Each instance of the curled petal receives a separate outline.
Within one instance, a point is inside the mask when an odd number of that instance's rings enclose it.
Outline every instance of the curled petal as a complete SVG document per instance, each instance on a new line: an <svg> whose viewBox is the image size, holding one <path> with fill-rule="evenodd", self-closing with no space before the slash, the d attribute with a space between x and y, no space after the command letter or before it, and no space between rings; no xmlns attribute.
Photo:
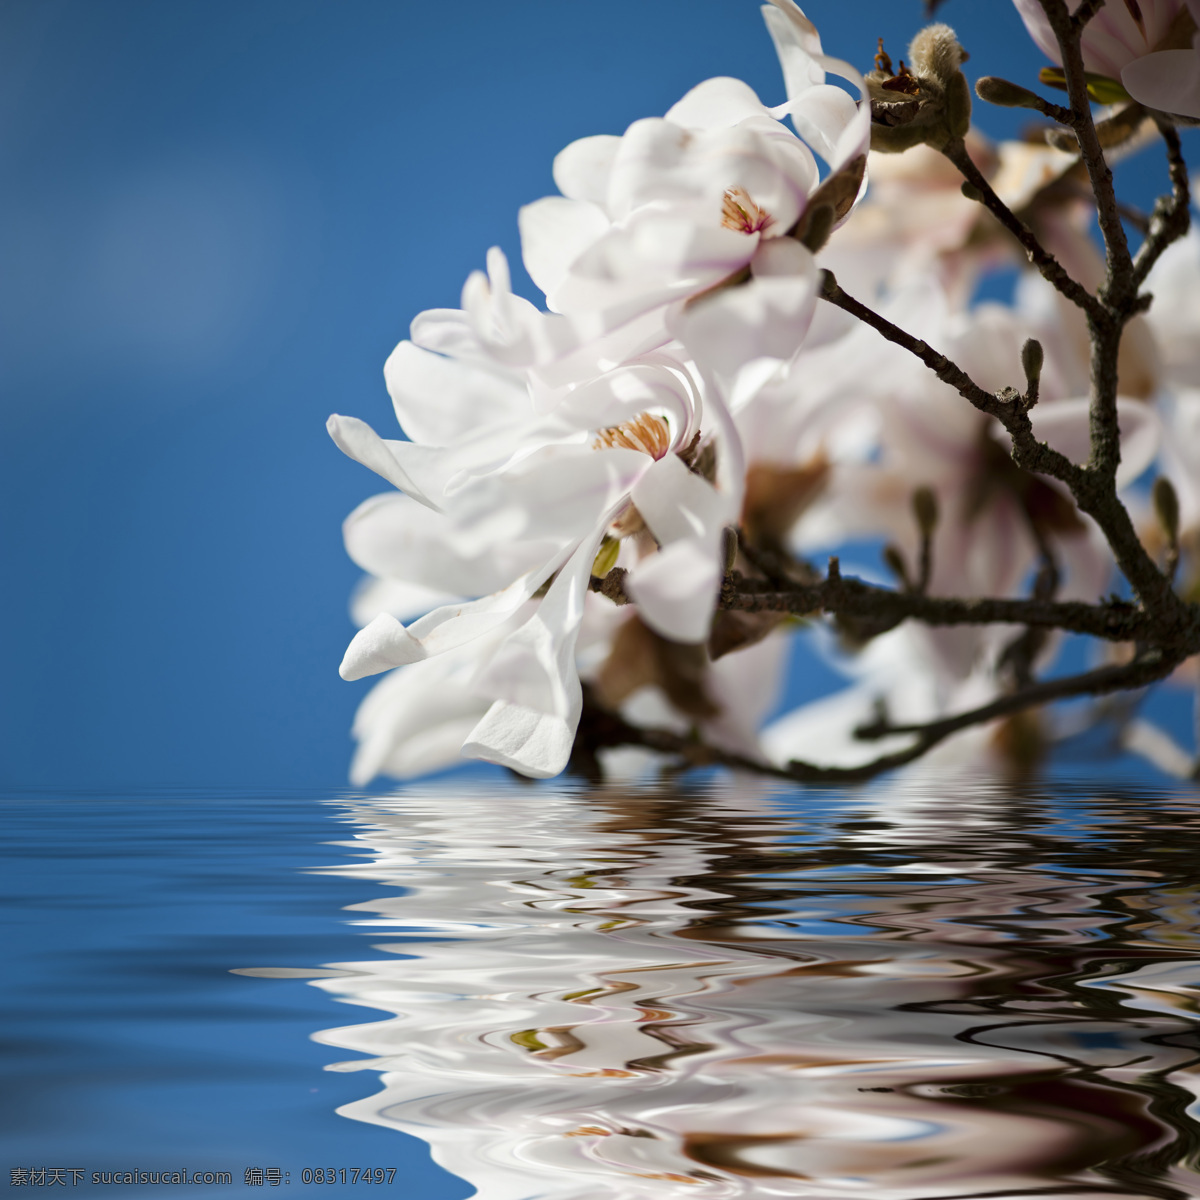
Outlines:
<svg viewBox="0 0 1200 1200"><path fill-rule="evenodd" d="M549 778L561 773L568 763L579 718L578 711L572 717L561 717L503 701L496 701L467 737L460 750L464 757L481 759L501 765L533 778Z"/></svg>
<svg viewBox="0 0 1200 1200"><path fill-rule="evenodd" d="M464 744L463 754L493 761L537 778L558 774L566 766L582 706L582 692L575 664L575 651L591 567L603 525L594 537L584 540L558 574L532 616L503 643L476 681L478 692L498 698Z"/></svg>
<svg viewBox="0 0 1200 1200"><path fill-rule="evenodd" d="M334 414L327 420L327 430L337 446L345 454L378 474L394 486L435 511L441 511L441 506L418 482L411 469L412 463L406 464L401 461L401 456L415 449L410 444L387 441L381 438L364 422L356 418Z"/></svg>
<svg viewBox="0 0 1200 1200"><path fill-rule="evenodd" d="M389 613L382 613L356 635L348 647L339 671L343 679L354 680L431 657L464 644L497 628L534 594L565 558L561 553L501 591L474 601L440 607L406 627Z"/></svg>

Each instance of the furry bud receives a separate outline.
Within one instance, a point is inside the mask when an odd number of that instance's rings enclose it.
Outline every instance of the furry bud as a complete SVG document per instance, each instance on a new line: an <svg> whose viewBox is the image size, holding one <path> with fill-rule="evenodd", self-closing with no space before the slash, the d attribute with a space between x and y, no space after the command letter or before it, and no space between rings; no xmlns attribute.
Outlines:
<svg viewBox="0 0 1200 1200"><path fill-rule="evenodd" d="M909 48L910 67L901 62L896 70L880 45L876 69L866 76L872 115L872 149L885 152L899 152L922 143L937 149L964 136L969 128L971 101L970 89L960 67L967 57L951 27L940 23L928 26L915 36Z"/></svg>
<svg viewBox="0 0 1200 1200"><path fill-rule="evenodd" d="M984 76L976 82L975 93L982 100L997 106L1040 109L1042 101L1035 93L1017 84L997 76Z"/></svg>

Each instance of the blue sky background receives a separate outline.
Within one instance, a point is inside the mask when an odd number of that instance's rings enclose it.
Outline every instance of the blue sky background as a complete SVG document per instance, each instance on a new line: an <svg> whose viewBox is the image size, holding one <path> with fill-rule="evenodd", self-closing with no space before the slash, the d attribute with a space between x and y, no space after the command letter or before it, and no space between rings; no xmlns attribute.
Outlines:
<svg viewBox="0 0 1200 1200"><path fill-rule="evenodd" d="M353 413L386 430L392 420L381 365L418 310L456 304L463 279L497 243L517 262L516 209L551 190L551 158L568 141L662 112L692 85L717 73L747 78L770 104L784 99L776 61L753 0L613 0L598 6L556 2L424 4L401 0L5 0L0 6L0 469L3 785L10 790L113 789L176 785L269 788L337 786L345 782L351 714L368 684L343 684L335 670L351 632L346 600L358 573L341 551L340 521L379 481L336 451L323 430L329 411ZM881 34L896 57L921 22L920 0L808 0L828 50L867 68ZM973 53L968 72L1030 79L1040 64L1008 0L949 0L940 11ZM1162 178L1157 157L1133 167L1143 202ZM1012 132L1020 117L994 110L982 114L985 131Z"/></svg>

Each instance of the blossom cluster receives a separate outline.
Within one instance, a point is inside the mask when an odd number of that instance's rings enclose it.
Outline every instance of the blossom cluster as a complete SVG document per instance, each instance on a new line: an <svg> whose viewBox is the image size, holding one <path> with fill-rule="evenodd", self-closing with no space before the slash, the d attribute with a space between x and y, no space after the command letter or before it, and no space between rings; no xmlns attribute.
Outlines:
<svg viewBox="0 0 1200 1200"><path fill-rule="evenodd" d="M721 77L698 84L663 115L569 144L553 162L558 194L525 206L519 220L524 267L545 298L544 309L515 294L500 249L465 284L460 308L421 312L384 368L402 438L381 436L353 416L329 418L336 445L393 486L358 507L344 523L347 552L368 575L351 606L358 630L340 668L346 680L385 673L358 710L352 779L405 778L478 757L536 778L556 775L570 764L582 722L607 713L628 728L667 730L746 761L783 765L798 757L851 765L879 754L893 739L864 742L853 729L881 710L917 722L988 701L1048 666L1061 639L1007 623L952 626L846 617L811 622L801 613L728 600L818 580L815 562L848 543L885 544L882 560L855 567L908 595L1098 600L1113 586L1114 556L1104 535L1058 481L1017 468L1004 430L917 359L821 296L830 279L1000 395L1023 371L1037 386L1033 434L1076 464L1089 458L1090 348L1086 316L1033 270L1024 270L1011 303L977 301L981 280L997 266L1029 266L1021 247L968 189L944 149L963 144L976 170L1073 278L1091 289L1105 276L1078 154L1046 143L991 143L971 127L962 49L944 24L922 30L897 69L882 47L870 74L825 54L816 27L791 0L774 0L762 10L782 66L784 102L769 106L745 82ZM1129 325L1120 349L1120 488L1132 483L1158 459L1174 484L1184 535L1200 539L1200 303L1200 242L1193 236L1167 249L1150 280L1158 302ZM1087 70L1163 121L1200 117L1193 43L1200 0L1108 2L1084 35ZM763 723L776 708L796 636L812 639L855 679L844 694ZM1021 756L1021 733L1012 722L960 734L942 753ZM1014 0L1038 45L1055 50L1038 0Z"/></svg>

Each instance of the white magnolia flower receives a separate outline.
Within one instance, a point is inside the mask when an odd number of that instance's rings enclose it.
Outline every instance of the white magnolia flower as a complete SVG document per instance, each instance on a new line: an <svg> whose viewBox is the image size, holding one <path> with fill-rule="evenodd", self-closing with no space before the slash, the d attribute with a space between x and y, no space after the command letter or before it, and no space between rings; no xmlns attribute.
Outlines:
<svg viewBox="0 0 1200 1200"><path fill-rule="evenodd" d="M1087 71L1119 81L1130 97L1152 109L1192 119L1200 119L1200 0L1109 0L1085 27L1081 42L1084 65ZM1033 40L1057 64L1062 56L1040 0L1013 0ZM1070 0L1069 9L1074 12L1081 0Z"/></svg>
<svg viewBox="0 0 1200 1200"><path fill-rule="evenodd" d="M587 338L636 322L639 338L678 336L701 367L716 372L729 388L743 366L765 359L776 364L794 356L815 307L817 274L812 255L795 237L821 181L810 147L780 122L787 114L834 172L851 173L854 183L836 215L842 216L857 192L869 137L869 112L838 87L825 83L819 44L805 46L789 21L813 28L790 2L784 10L770 10L783 24L776 40L788 49L789 102L770 110L745 83L729 78L711 79L694 88L663 117L636 121L623 136L595 136L572 143L556 159L553 174L562 194L524 207L520 219L524 261L552 310L566 315ZM837 65L861 90L862 80L851 67Z"/></svg>
<svg viewBox="0 0 1200 1200"><path fill-rule="evenodd" d="M438 355L403 342L389 361L386 376L399 418L413 441L384 441L362 422L334 416L329 431L342 449L407 493L407 497L380 497L360 507L346 524L347 545L358 562L380 578L465 598L435 608L407 626L390 611L380 611L352 641L341 668L344 678L355 679L450 652L508 629L472 680L474 689L494 701L468 737L464 751L536 775L554 775L565 767L580 714L581 692L575 665L576 642L594 560L604 537L647 529L657 551L629 564L628 587L648 625L676 641L697 642L706 639L720 583L722 530L738 510L741 467L736 435L718 394L705 397L684 363L662 355L615 369L565 394L550 413L538 414L518 374ZM707 429L716 431L719 488L690 469L684 459Z"/></svg>
<svg viewBox="0 0 1200 1200"><path fill-rule="evenodd" d="M1162 361L1164 390L1161 398L1168 434L1164 437L1162 469L1174 485L1179 497L1183 532L1200 532L1200 235L1194 227L1185 238L1169 247L1151 273L1146 286L1155 299L1146 318L1154 334Z"/></svg>

